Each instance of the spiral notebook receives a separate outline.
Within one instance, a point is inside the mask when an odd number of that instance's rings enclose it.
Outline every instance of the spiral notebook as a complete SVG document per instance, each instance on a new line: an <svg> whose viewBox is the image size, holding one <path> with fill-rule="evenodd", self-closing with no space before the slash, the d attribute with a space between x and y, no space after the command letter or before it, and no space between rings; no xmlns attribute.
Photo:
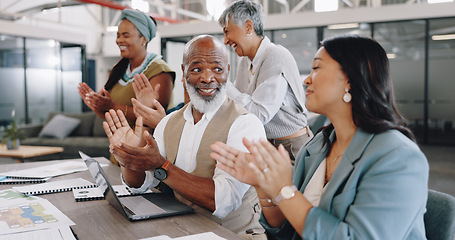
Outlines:
<svg viewBox="0 0 455 240"><path fill-rule="evenodd" d="M49 182L33 185L18 187L13 187L13 189L22 193L26 195L36 195L61 192L67 191L71 191L73 189L92 188L97 186L93 183L81 178L75 178L73 179L69 179Z"/></svg>
<svg viewBox="0 0 455 240"><path fill-rule="evenodd" d="M105 199L104 195L100 188L96 187L95 188L73 189L73 191L74 197L76 202L87 201L96 200L100 200ZM154 192L150 190L140 193L135 193L130 190L128 186L124 185L113 185L113 190L114 188L115 194L119 197L129 196L136 195L140 195L152 193Z"/></svg>
<svg viewBox="0 0 455 240"><path fill-rule="evenodd" d="M16 177L4 176L0 176L0 185L9 184L24 184L39 183L43 183L47 182L50 178L51 177L43 178L28 178Z"/></svg>

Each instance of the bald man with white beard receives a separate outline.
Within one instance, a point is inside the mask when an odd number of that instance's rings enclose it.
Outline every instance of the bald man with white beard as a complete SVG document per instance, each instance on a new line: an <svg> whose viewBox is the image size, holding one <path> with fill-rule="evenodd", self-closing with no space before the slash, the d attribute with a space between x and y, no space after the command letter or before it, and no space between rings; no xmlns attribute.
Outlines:
<svg viewBox="0 0 455 240"><path fill-rule="evenodd" d="M130 128L121 111L112 110L107 113L104 127L111 144L110 150L120 164L123 182L139 193L162 183L172 189L178 199L192 206L223 226L239 234L264 231L258 222L260 211L257 197L253 187L240 182L216 166L216 161L210 157L210 145L217 141L221 141L233 147L247 151L242 142L242 138L253 139L265 139L266 135L262 124L258 118L226 97L226 84L230 68L226 49L221 41L212 36L202 35L194 38L186 44L183 57L182 69L184 78L184 83L191 101L181 109L163 118L156 127L153 137L146 131L142 131L142 118L138 117L134 131Z"/></svg>

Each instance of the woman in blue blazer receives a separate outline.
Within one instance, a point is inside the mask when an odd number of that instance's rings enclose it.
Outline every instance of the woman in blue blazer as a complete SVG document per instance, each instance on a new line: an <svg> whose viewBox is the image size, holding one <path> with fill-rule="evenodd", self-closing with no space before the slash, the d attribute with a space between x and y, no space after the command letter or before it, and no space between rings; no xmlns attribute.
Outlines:
<svg viewBox="0 0 455 240"><path fill-rule="evenodd" d="M313 61L313 70L305 80L307 101L306 105L309 110L327 116L332 123L318 132L313 139L302 148L296 158L295 167L291 165L288 154L281 145L277 150L267 141L244 142L251 153L244 153L218 142L212 145L214 152L210 155L218 161L218 166L238 179L255 187L262 207L261 223L269 234L278 239L426 239L423 218L426 209L428 172L429 168L426 158L414 141L414 136L406 126L405 121L396 108L389 71L389 63L384 49L373 39L358 36L346 35L324 40Z"/></svg>

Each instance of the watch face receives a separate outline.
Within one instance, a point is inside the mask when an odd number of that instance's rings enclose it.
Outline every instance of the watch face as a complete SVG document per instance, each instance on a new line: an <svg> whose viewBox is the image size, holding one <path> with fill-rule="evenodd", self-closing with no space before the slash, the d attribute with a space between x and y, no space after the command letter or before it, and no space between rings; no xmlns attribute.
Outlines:
<svg viewBox="0 0 455 240"><path fill-rule="evenodd" d="M295 192L295 188L294 190L293 188L289 186L286 186L282 188L281 193L285 199L288 199L293 197Z"/></svg>
<svg viewBox="0 0 455 240"><path fill-rule="evenodd" d="M155 169L154 173L154 177L159 180L162 181L163 181L165 178L166 180L167 174L166 170L165 170L161 168L157 168L159 169Z"/></svg>

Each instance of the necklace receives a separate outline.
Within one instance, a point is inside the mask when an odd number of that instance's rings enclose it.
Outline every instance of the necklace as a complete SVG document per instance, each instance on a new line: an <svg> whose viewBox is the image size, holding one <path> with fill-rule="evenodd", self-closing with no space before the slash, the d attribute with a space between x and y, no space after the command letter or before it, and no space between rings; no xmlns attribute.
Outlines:
<svg viewBox="0 0 455 240"><path fill-rule="evenodd" d="M327 161L328 161L326 158L326 169L327 167L326 173L324 186L329 182L333 174L336 169L336 166L332 171L331 169L329 173L329 171ZM336 156L335 157L332 162L332 164L336 164L336 162L342 155L343 157L343 153L341 154L340 154Z"/></svg>

